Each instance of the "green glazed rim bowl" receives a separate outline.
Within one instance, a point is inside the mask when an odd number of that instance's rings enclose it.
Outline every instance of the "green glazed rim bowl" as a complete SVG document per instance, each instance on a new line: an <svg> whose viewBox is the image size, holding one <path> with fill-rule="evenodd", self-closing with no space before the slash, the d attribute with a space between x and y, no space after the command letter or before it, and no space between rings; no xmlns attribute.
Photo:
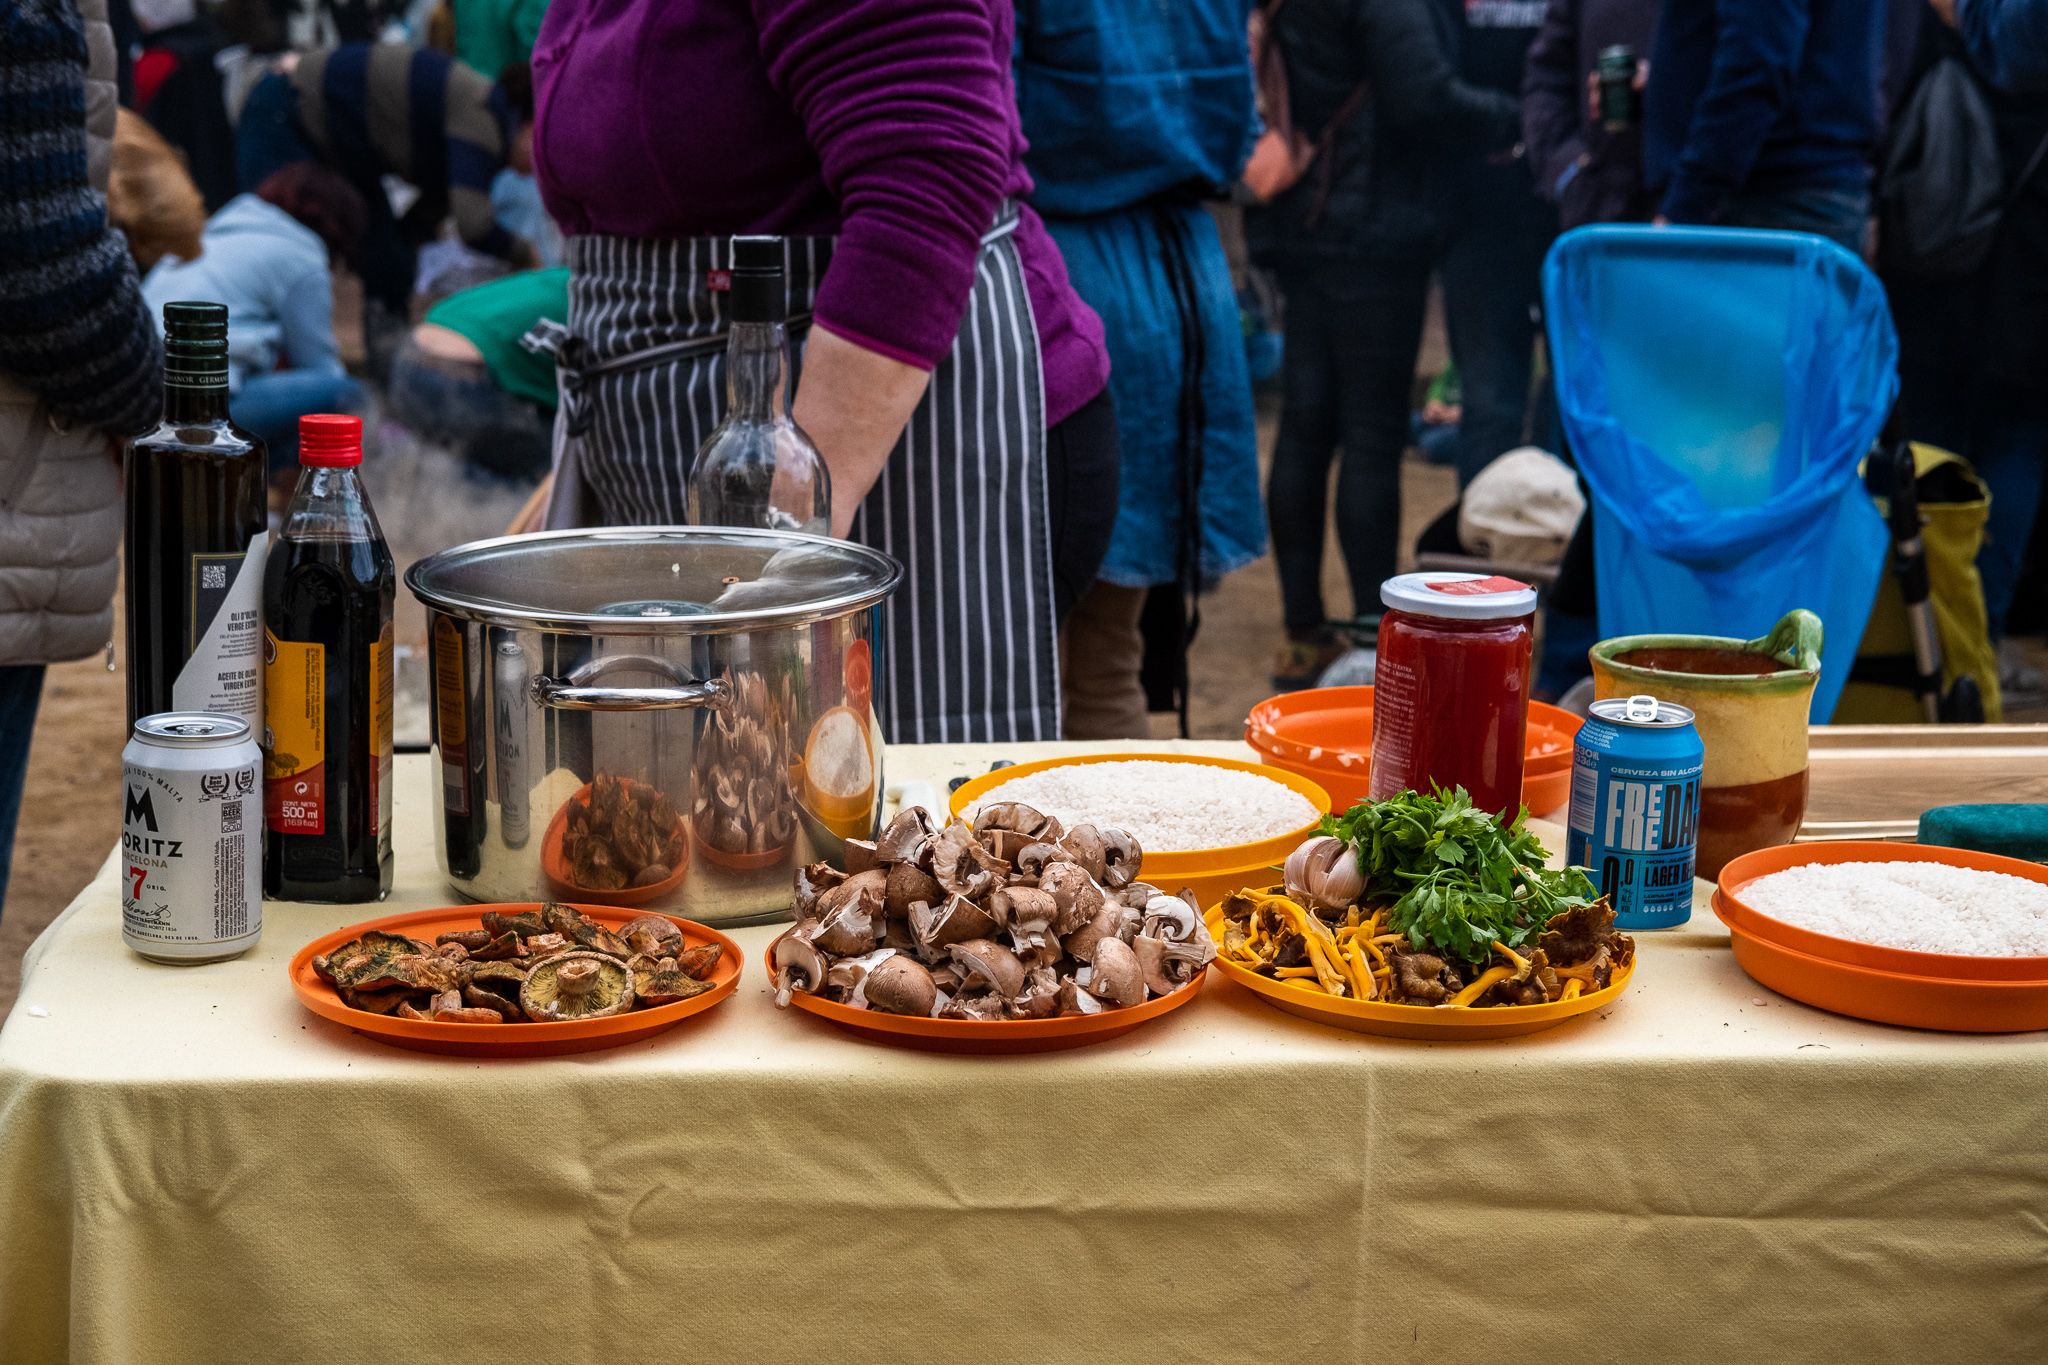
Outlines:
<svg viewBox="0 0 2048 1365"><path fill-rule="evenodd" d="M1632 635L1600 641L1589 651L1593 665L1636 687L1653 692L1658 682L1680 681L1689 688L1775 694L1810 690L1818 679L1824 628L1818 615L1797 608L1782 618L1768 635L1754 640L1692 635ZM1695 673L1642 667L1620 661L1619 655L1652 648L1722 650L1764 655L1781 666L1778 672L1751 675Z"/></svg>

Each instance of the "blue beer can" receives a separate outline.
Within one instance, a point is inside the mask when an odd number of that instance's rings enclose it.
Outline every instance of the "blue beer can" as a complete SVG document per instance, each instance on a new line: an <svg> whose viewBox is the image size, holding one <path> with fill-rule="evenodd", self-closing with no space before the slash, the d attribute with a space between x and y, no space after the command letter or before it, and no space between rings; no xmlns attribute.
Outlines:
<svg viewBox="0 0 2048 1365"><path fill-rule="evenodd" d="M1647 929L1679 925L1690 919L1703 768L1704 748L1689 709L1645 695L1596 701L1576 738L1568 824L1567 858L1573 866L1583 867L1614 908L1619 929Z"/></svg>

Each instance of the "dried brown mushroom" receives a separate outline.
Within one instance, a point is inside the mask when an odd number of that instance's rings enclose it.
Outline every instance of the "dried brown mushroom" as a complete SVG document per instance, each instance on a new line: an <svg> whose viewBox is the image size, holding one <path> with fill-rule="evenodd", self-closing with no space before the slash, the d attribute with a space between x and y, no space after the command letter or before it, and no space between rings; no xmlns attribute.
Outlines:
<svg viewBox="0 0 2048 1365"><path fill-rule="evenodd" d="M631 973L634 996L642 1005L657 1006L688 999L712 989L711 982L690 975L680 966L677 957L640 954L628 960L627 966Z"/></svg>
<svg viewBox="0 0 2048 1365"><path fill-rule="evenodd" d="M673 920L661 915L648 914L637 917L620 930L618 936L633 953L655 956L676 956L685 950L685 941L681 930Z"/></svg>
<svg viewBox="0 0 2048 1365"><path fill-rule="evenodd" d="M521 989L520 1004L529 1019L547 1022L596 1018L625 1013L634 1006L636 996L631 972L620 958L600 952L582 950L566 953L534 966Z"/></svg>
<svg viewBox="0 0 2048 1365"><path fill-rule="evenodd" d="M542 907L542 917L548 929L582 948L622 959L631 955L632 950L607 928L568 904L550 903Z"/></svg>

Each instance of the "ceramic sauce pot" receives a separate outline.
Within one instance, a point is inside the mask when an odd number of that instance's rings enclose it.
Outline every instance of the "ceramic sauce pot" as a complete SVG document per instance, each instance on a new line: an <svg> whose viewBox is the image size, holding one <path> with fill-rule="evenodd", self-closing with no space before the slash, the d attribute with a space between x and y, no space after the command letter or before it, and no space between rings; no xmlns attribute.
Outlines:
<svg viewBox="0 0 2048 1365"><path fill-rule="evenodd" d="M1692 709L1706 751L1696 875L1711 882L1726 863L1742 853L1791 842L1801 825L1808 796L1808 714L1819 672L1823 630L1821 620L1808 610L1793 610L1766 637L1755 640L1683 635L1636 635L1602 641L1590 651L1597 699L1646 693Z"/></svg>

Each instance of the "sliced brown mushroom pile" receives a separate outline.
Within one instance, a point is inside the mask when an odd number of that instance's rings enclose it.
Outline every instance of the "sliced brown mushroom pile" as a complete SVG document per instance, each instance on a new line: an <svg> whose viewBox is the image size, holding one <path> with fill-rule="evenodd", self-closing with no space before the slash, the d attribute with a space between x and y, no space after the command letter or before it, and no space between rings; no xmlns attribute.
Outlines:
<svg viewBox="0 0 2048 1365"><path fill-rule="evenodd" d="M536 911L509 914L484 910L477 929L443 932L433 944L372 930L311 961L315 971L352 1008L418 1020L459 1023L553 1022L603 1017L680 1001L708 991L723 949L716 943L690 947L678 924L662 915L642 915L616 932L566 904L546 904Z"/></svg>
<svg viewBox="0 0 2048 1365"><path fill-rule="evenodd" d="M669 879L685 852L685 836L680 816L667 796L651 785L599 771L593 780L587 799L571 798L567 804L562 851L572 885L595 891L612 891L656 885Z"/></svg>
<svg viewBox="0 0 2048 1365"><path fill-rule="evenodd" d="M845 873L821 862L798 871L795 889L796 924L774 946L777 1004L786 1005L799 990L867 1010L950 1019L1019 1020L1099 1013L1172 993L1199 976L1216 952L1194 903L1139 880L1143 852L1129 833L1083 823L1072 828L1019 802L983 806L972 826L959 821L937 829L924 807L908 807L872 842L848 841Z"/></svg>
<svg viewBox="0 0 2048 1365"><path fill-rule="evenodd" d="M714 711L697 740L692 766L694 797L691 817L699 841L727 854L761 853L783 848L794 840L797 828L797 808L790 775L794 757L788 718L796 709L789 679L783 679L780 703L770 702L766 680L757 672L728 675L731 703Z"/></svg>

